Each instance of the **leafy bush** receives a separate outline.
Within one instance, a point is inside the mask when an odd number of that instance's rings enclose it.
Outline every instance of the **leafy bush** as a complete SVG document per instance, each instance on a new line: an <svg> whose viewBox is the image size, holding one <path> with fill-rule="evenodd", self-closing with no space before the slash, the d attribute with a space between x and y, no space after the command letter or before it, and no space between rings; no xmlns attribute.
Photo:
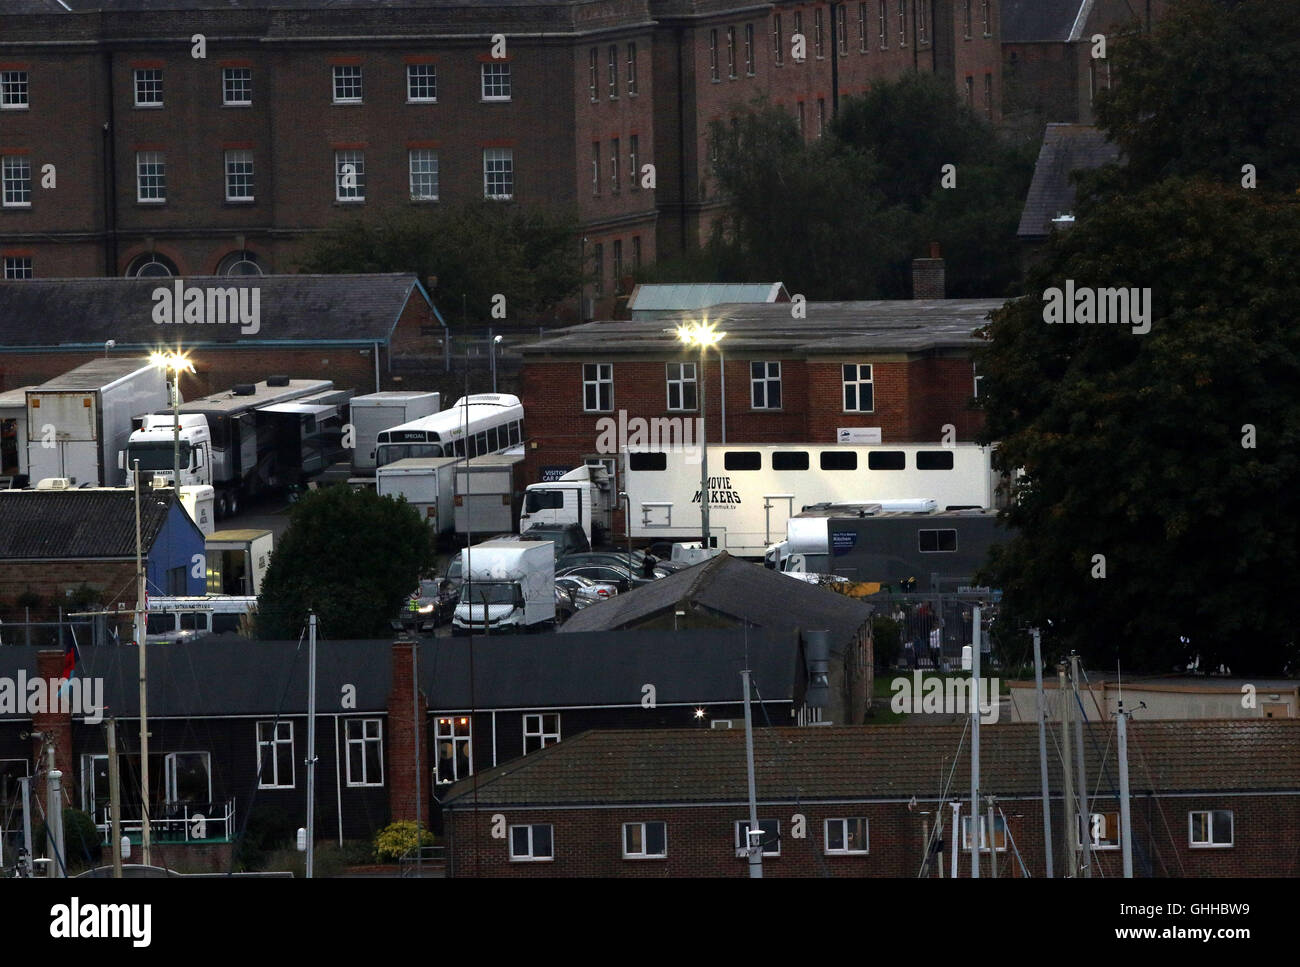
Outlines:
<svg viewBox="0 0 1300 967"><path fill-rule="evenodd" d="M292 848L296 837L297 824L282 808L270 805L258 805L252 810L242 837L238 843L236 856L239 866L244 869L261 869L267 860L267 854L279 849Z"/></svg>
<svg viewBox="0 0 1300 967"><path fill-rule="evenodd" d="M391 824L380 831L375 840L375 852L380 861L397 861L416 845L416 834L417 824L412 821L400 821ZM419 841L421 846L433 846L436 842L434 835L420 825Z"/></svg>
<svg viewBox="0 0 1300 967"><path fill-rule="evenodd" d="M79 809L65 808L63 814L65 865L69 873L100 865L102 837L91 815ZM33 849L38 852L46 840L47 828L45 822L39 822L34 832Z"/></svg>
<svg viewBox="0 0 1300 967"><path fill-rule="evenodd" d="M900 623L889 617L882 615L875 615L872 620L875 667L880 668L890 668L896 664L902 644Z"/></svg>

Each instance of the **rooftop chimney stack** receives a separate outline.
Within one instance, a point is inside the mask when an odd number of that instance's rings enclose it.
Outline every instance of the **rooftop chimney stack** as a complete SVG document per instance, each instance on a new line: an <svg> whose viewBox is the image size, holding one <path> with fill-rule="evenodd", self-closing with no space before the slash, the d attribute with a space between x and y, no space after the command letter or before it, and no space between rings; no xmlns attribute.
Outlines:
<svg viewBox="0 0 1300 967"><path fill-rule="evenodd" d="M945 263L941 256L939 242L930 242L930 254L928 258L917 258L912 261L913 299L919 300L946 299L945 284Z"/></svg>

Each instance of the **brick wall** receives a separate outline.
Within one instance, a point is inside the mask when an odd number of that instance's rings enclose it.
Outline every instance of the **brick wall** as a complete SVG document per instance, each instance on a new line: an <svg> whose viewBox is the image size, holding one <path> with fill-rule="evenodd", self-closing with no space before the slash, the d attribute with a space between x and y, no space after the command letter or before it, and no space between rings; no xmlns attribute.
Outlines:
<svg viewBox="0 0 1300 967"><path fill-rule="evenodd" d="M62 784L65 805L79 803L77 791L77 771L74 767L71 713L48 708L45 712L33 714L31 731L52 738L55 752L55 767L62 772ZM63 678L64 653L60 650L39 651L37 658L38 676L47 682ZM32 737L32 761L38 765L33 774L49 763L42 755L46 739ZM43 812L47 807L47 784L43 778L32 783Z"/></svg>
<svg viewBox="0 0 1300 967"><path fill-rule="evenodd" d="M416 786L420 784L419 821L428 828L431 792L429 780L429 737L427 700L422 691L418 694L418 710L413 699L413 641L398 641L392 645L392 689L388 698L388 734L386 771L390 813L393 821L411 821L416 818ZM415 722L421 723L418 767L416 762L415 737Z"/></svg>

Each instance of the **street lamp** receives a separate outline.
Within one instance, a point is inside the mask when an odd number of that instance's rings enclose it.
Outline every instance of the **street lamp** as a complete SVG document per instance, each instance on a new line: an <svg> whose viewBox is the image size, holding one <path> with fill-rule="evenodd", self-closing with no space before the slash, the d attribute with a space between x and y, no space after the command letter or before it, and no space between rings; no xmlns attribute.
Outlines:
<svg viewBox="0 0 1300 967"><path fill-rule="evenodd" d="M195 369L187 354L177 351L157 352L151 353L149 360L152 365L163 370L170 375L170 383L174 430L173 437L173 486L179 500L179 409L180 401L179 378L182 372L194 373Z"/></svg>
<svg viewBox="0 0 1300 967"><path fill-rule="evenodd" d="M503 335L496 335L492 340L490 348L491 352L491 371L493 394L497 392L496 350L503 340Z"/></svg>
<svg viewBox="0 0 1300 967"><path fill-rule="evenodd" d="M706 404L704 369L706 351L709 347L718 345L726 333L717 331L715 325L707 322L696 322L689 325L683 324L677 327L675 331L680 341L687 346L698 346L700 350L699 379L700 414L701 480L701 514L703 545L706 550L710 547L709 516L709 500L707 446L705 430Z"/></svg>

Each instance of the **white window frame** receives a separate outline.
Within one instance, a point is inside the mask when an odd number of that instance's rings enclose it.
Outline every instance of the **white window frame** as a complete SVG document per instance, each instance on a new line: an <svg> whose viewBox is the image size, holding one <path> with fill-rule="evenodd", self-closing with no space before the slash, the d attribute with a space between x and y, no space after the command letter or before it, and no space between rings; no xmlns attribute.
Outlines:
<svg viewBox="0 0 1300 967"><path fill-rule="evenodd" d="M858 363L844 363L842 367L842 392L841 397L844 413L874 413L874 364ZM871 397L871 407L866 409L861 408L863 386L870 387ZM852 408L848 407L847 392L850 385L855 387L856 405ZM855 378L851 380L844 374L843 367L855 366ZM862 380L862 372L865 367L867 378Z"/></svg>
<svg viewBox="0 0 1300 967"><path fill-rule="evenodd" d="M378 718L350 717L344 719L345 769L346 783L347 787L380 787L384 785L383 730L383 720ZM379 777L374 781L366 772L366 746L371 743L378 744L378 757ZM361 762L363 776L359 779L354 779L351 754L353 745L361 746ZM351 733L354 723L360 724L361 735L355 738ZM378 734L373 736L368 734L370 725L375 725Z"/></svg>
<svg viewBox="0 0 1300 967"><path fill-rule="evenodd" d="M666 821L642 821L624 823L622 827L620 844L622 853L622 858L626 860L658 860L667 858L667 840ZM647 826L656 825L663 827L663 851L656 853L648 852ZM642 849L638 852L632 852L628 850L628 830L634 827L639 827L639 841Z"/></svg>
<svg viewBox="0 0 1300 967"><path fill-rule="evenodd" d="M224 67L222 71L222 100L223 106L252 106L252 67ZM246 98L234 96L241 87L245 88ZM244 76L236 77L237 73Z"/></svg>
<svg viewBox="0 0 1300 967"><path fill-rule="evenodd" d="M781 373L781 363L777 361L758 360L750 363L751 374L750 378L751 386L750 400L751 404L751 409L779 411L783 409L783 391ZM776 383L778 388L777 392L781 399L780 404L773 406L770 402L770 387L772 383ZM763 405L755 404L755 391L760 385L762 389ZM764 376L754 376L754 366L763 366Z"/></svg>
<svg viewBox="0 0 1300 967"><path fill-rule="evenodd" d="M543 823L535 824L521 824L511 825L508 830L508 849L511 862L553 862L555 857L555 837L553 824ZM550 856L533 856L534 844L534 830L540 827L550 828ZM515 829L528 829L528 854L520 855L515 853L514 833Z"/></svg>
<svg viewBox="0 0 1300 967"><path fill-rule="evenodd" d="M30 75L26 69L8 69L0 71L0 110L28 110L30 106Z"/></svg>
<svg viewBox="0 0 1300 967"><path fill-rule="evenodd" d="M613 363L584 363L582 372L583 380L583 412L612 412L614 408L614 394ZM594 388L596 407L588 407L588 388ZM608 406L601 407L601 388L607 388L608 398Z"/></svg>
<svg viewBox="0 0 1300 967"><path fill-rule="evenodd" d="M699 409L698 369L696 362L680 361L673 361L665 364L666 392L666 408L672 412L693 412ZM686 405L686 397L688 388L692 391L694 405ZM673 405L673 389L677 389L678 405Z"/></svg>
<svg viewBox="0 0 1300 967"><path fill-rule="evenodd" d="M983 36L987 38L991 36L991 21L990 0L981 0L981 12L982 18Z"/></svg>
<svg viewBox="0 0 1300 967"><path fill-rule="evenodd" d="M612 100L619 99L619 69L620 53L618 44L610 44L607 48L608 97Z"/></svg>
<svg viewBox="0 0 1300 967"><path fill-rule="evenodd" d="M512 83L511 66L509 60L490 60L480 64L481 94L481 100L485 102L509 102L512 98Z"/></svg>
<svg viewBox="0 0 1300 967"><path fill-rule="evenodd" d="M866 22L867 12L867 2L863 1L858 3L859 53L867 53L869 49L869 42L867 38Z"/></svg>
<svg viewBox="0 0 1300 967"><path fill-rule="evenodd" d="M615 294L618 295L621 284L621 279L625 273L625 267L623 255L623 239L615 239L612 244L612 263L613 279L615 287Z"/></svg>
<svg viewBox="0 0 1300 967"><path fill-rule="evenodd" d="M4 256L2 261L3 279L7 281L30 279L34 277L33 260L32 256Z"/></svg>
<svg viewBox="0 0 1300 967"><path fill-rule="evenodd" d="M438 716L435 721L435 753L434 760L435 782L439 784L449 784L469 777L474 772L473 727L472 717L468 715ZM451 742L453 746L451 759L453 775L445 778L440 771L442 757L438 746L445 742ZM467 770L464 776L458 775L459 751L462 744L467 747ZM457 730L463 726L459 719L464 719L463 727L466 731L462 734Z"/></svg>
<svg viewBox="0 0 1300 967"><path fill-rule="evenodd" d="M540 743L538 748L531 751L539 751L548 745L557 743L561 741L561 717L559 712L540 712L523 714L523 749L525 755L529 754L529 739L535 739ZM553 719L554 730L548 729L548 719Z"/></svg>
<svg viewBox="0 0 1300 967"><path fill-rule="evenodd" d="M735 848L740 850L749 847L748 837L749 820L745 819L734 822ZM780 819L764 819L760 817L758 822L761 830L765 823L776 826L776 849L770 851L765 847L762 852L762 857L779 857L781 848Z"/></svg>
<svg viewBox="0 0 1300 967"><path fill-rule="evenodd" d="M1108 851L1119 850L1121 846L1120 812L1117 808L1114 812L1100 813L1091 813L1089 818L1088 837L1090 851ZM1114 835L1107 835L1104 840L1099 840L1095 834L1099 829ZM1078 817L1076 814L1076 848L1081 848L1077 834ZM1113 818L1113 829L1110 825Z"/></svg>
<svg viewBox="0 0 1300 967"><path fill-rule="evenodd" d="M334 151L334 168L335 198L336 202L346 204L365 202L365 151L360 149L343 149ZM343 167L347 163L355 166L355 187L345 189L343 182ZM355 194L343 194L346 190Z"/></svg>
<svg viewBox="0 0 1300 967"><path fill-rule="evenodd" d="M819 6L814 9L814 23L815 59L825 59L824 30L824 14L822 6Z"/></svg>
<svg viewBox="0 0 1300 967"><path fill-rule="evenodd" d="M1001 844L995 847L996 852L1006 852L1009 847L1009 838L1007 822L1003 816L997 815L994 819L994 830L995 838L999 827L1002 831ZM980 852L985 853L990 852L987 831L987 816L982 814L978 817L979 821ZM967 814L962 816L961 837L961 850L966 852L970 850L969 838L970 822L971 815Z"/></svg>
<svg viewBox="0 0 1300 967"><path fill-rule="evenodd" d="M627 43L627 90L629 97L638 97L637 48L635 41Z"/></svg>
<svg viewBox="0 0 1300 967"><path fill-rule="evenodd" d="M33 191L31 159L28 155L17 154L0 156L0 208L31 208ZM15 198L20 200L10 200L11 191Z"/></svg>
<svg viewBox="0 0 1300 967"><path fill-rule="evenodd" d="M163 108L164 102L163 73L162 68L135 68L133 72L133 94L134 108ZM142 91L151 92L152 86L156 83L157 89L157 100L141 100ZM150 76L141 76L155 74L157 78Z"/></svg>
<svg viewBox="0 0 1300 967"><path fill-rule="evenodd" d="M599 197L601 193L601 150L599 141L592 141L592 150L593 197Z"/></svg>
<svg viewBox="0 0 1300 967"><path fill-rule="evenodd" d="M736 79L738 75L737 70L737 57L736 34L734 25L728 25L727 31L728 78L732 80Z"/></svg>
<svg viewBox="0 0 1300 967"><path fill-rule="evenodd" d="M746 76L752 77L755 76L755 28L753 22L745 24L745 54Z"/></svg>
<svg viewBox="0 0 1300 967"><path fill-rule="evenodd" d="M296 767L294 755L293 721L258 720L255 725L255 731L259 769L258 789L291 789L296 787ZM289 749L289 783L280 782L278 759L279 746L287 744ZM270 754L270 775L268 779L266 764L263 758L264 750ZM263 727L273 727L271 738L263 738ZM287 729L288 734L287 739L281 736L281 729Z"/></svg>
<svg viewBox="0 0 1300 967"><path fill-rule="evenodd" d="M251 202L255 200L255 172L253 152L251 149L232 149L224 151L224 169L225 201L230 202ZM232 194L232 186L246 176L247 182L247 194ZM234 170L245 164L247 168L246 172Z"/></svg>
<svg viewBox="0 0 1300 967"><path fill-rule="evenodd" d="M207 789L205 798L199 802L206 804L212 802L212 781L211 752L196 750L185 750L166 753L163 758L164 786L164 802L168 804L182 802L177 793L177 762L179 756L199 756L204 760L207 780Z"/></svg>
<svg viewBox="0 0 1300 967"><path fill-rule="evenodd" d="M363 69L361 65L332 65L332 104L363 104L364 94ZM346 93L355 87L356 94Z"/></svg>
<svg viewBox="0 0 1300 967"><path fill-rule="evenodd" d="M879 35L880 49L885 51L888 47L888 17L887 0L878 0L879 24Z"/></svg>
<svg viewBox="0 0 1300 967"><path fill-rule="evenodd" d="M710 74L712 82L718 82L720 78L718 47L718 33L717 28L710 28L709 39L709 52Z"/></svg>
<svg viewBox="0 0 1300 967"><path fill-rule="evenodd" d="M436 63L416 63L407 65L407 103L437 103L437 78ZM433 92L430 94L417 94L416 91L422 88Z"/></svg>
<svg viewBox="0 0 1300 967"><path fill-rule="evenodd" d="M928 31L927 8L925 1L917 4L917 23L916 27L917 41L918 46L924 45L928 44Z"/></svg>
<svg viewBox="0 0 1300 967"><path fill-rule="evenodd" d="M906 8L907 7L906 0L898 0L899 36L899 47L908 47L907 39Z"/></svg>
<svg viewBox="0 0 1300 967"><path fill-rule="evenodd" d="M410 195L411 201L439 201L439 163L438 152L433 149L408 149L408 168Z"/></svg>
<svg viewBox="0 0 1300 967"><path fill-rule="evenodd" d="M621 191L621 180L620 176L621 162L621 144L619 138L612 138L610 146L610 171L611 193L616 194Z"/></svg>
<svg viewBox="0 0 1300 967"><path fill-rule="evenodd" d="M1198 849L1223 849L1235 847L1235 818L1233 810L1211 809L1189 811L1188 817L1189 843L1189 848ZM1230 838L1227 843L1214 842L1214 813L1226 813L1228 817ZM1206 817L1206 830L1209 837L1208 841L1199 842L1194 838L1195 826L1195 819L1198 815Z"/></svg>
<svg viewBox="0 0 1300 967"><path fill-rule="evenodd" d="M773 13L773 47L774 63L776 67L782 67L784 63L783 32L781 13Z"/></svg>
<svg viewBox="0 0 1300 967"><path fill-rule="evenodd" d="M161 151L136 151L136 170L137 204L164 204L166 200L166 153ZM158 192L157 196L145 196L145 177L158 179L157 187L151 184L150 188ZM156 173L145 174L146 167L158 169Z"/></svg>
<svg viewBox="0 0 1300 967"><path fill-rule="evenodd" d="M628 139L629 177L629 190L634 191L639 190L640 184L640 175L638 166L639 144L639 134L630 134Z"/></svg>
<svg viewBox="0 0 1300 967"><path fill-rule="evenodd" d="M824 853L828 855L867 855L869 851L869 820L865 817L841 817L824 819L823 831ZM849 848L849 831L848 826L850 822L861 823L861 828L863 844L860 848ZM830 844L830 830L833 824L840 824L840 830L842 841L845 845L841 848L833 849Z"/></svg>
<svg viewBox="0 0 1300 967"><path fill-rule="evenodd" d="M596 103L599 99L599 47L594 46L590 48L589 57L589 93L591 102Z"/></svg>
<svg viewBox="0 0 1300 967"><path fill-rule="evenodd" d="M491 200L506 201L512 200L514 196L515 175L512 148L484 148L483 153L483 179L484 197ZM493 187L507 187L508 191L492 191ZM494 179L502 180L503 184L493 185ZM508 184L503 183L508 178Z"/></svg>
<svg viewBox="0 0 1300 967"><path fill-rule="evenodd" d="M837 8L836 20L835 23L837 36L835 40L840 56L847 56L849 52L847 25L847 12L846 5L842 3Z"/></svg>

